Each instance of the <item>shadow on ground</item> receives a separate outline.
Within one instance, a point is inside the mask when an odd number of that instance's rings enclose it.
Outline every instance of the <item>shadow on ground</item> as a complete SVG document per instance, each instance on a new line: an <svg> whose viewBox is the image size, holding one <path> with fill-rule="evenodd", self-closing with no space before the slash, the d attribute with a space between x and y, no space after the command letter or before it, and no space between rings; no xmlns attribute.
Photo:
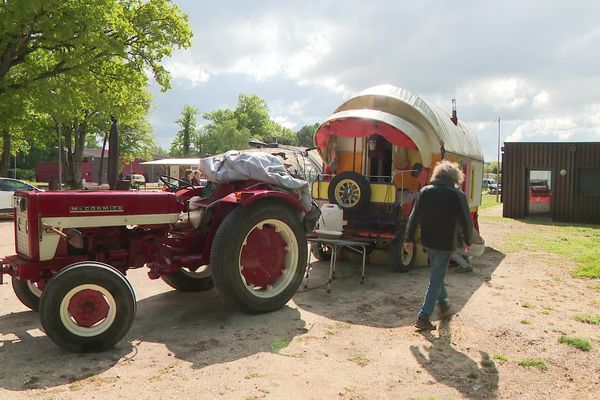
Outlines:
<svg viewBox="0 0 600 400"><path fill-rule="evenodd" d="M411 346L410 350L421 367L426 370L438 382L458 390L467 398L479 399L484 398L492 399L497 397L499 375L494 363L490 359L489 355L480 351L481 359L476 361L453 347L449 319L444 319L438 324L438 337L427 331L421 334L432 344L423 351L417 346ZM486 366L481 364L487 362Z"/></svg>
<svg viewBox="0 0 600 400"><path fill-rule="evenodd" d="M164 343L174 357L191 363L194 368L240 359L259 352L270 352L274 343L289 342L297 335L307 332L297 310L286 306L275 312L262 315L249 315L243 314L224 304L214 289L204 293L184 293L169 291L138 301L136 320L127 336L111 351L89 354L74 354L65 352L48 339L40 330L38 314L31 311L10 314L0 317L0 333L7 338L0 342L0 363L3 367L0 373L0 387L10 390L25 390L69 384L104 372L117 364L134 360L137 354L137 347L140 342Z"/></svg>
<svg viewBox="0 0 600 400"><path fill-rule="evenodd" d="M417 312L421 305L429 277L429 267L418 267L406 273L393 273L388 266L368 265L364 285L360 285L360 261L345 262L338 262L336 269L336 278L332 284L330 295L325 291L329 263L317 262L311 264L312 268L308 284L309 290L301 289L294 299L297 305L315 314L322 315L330 319L361 325L390 328L414 324ZM459 312L475 291L491 280L491 276L506 255L492 248L487 247L483 255L473 260L473 273L457 273L450 269L446 278L446 284L453 310Z"/></svg>

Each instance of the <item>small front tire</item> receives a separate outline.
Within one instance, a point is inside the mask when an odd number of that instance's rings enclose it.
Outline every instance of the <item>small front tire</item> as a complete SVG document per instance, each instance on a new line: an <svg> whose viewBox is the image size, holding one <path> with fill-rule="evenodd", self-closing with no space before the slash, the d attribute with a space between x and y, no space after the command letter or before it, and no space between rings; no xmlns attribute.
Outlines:
<svg viewBox="0 0 600 400"><path fill-rule="evenodd" d="M126 335L135 317L136 305L135 295L132 287L125 277L117 270L106 264L92 261L88 261L73 264L63 269L50 280L43 291L40 303L40 318L43 329L49 338L59 346L68 351L77 353L96 352L110 349Z"/></svg>
<svg viewBox="0 0 600 400"><path fill-rule="evenodd" d="M11 282L15 294L22 304L34 311L39 311L39 304L43 289L39 287L36 283L29 280L23 280L13 277Z"/></svg>

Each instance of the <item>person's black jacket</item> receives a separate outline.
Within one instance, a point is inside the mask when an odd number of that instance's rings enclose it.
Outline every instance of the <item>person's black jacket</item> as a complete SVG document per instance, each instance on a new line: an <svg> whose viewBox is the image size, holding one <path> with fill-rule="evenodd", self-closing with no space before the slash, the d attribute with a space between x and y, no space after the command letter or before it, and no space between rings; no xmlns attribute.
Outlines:
<svg viewBox="0 0 600 400"><path fill-rule="evenodd" d="M438 250L451 251L464 245L458 241L459 229L462 233L462 239L466 245L471 245L473 234L473 225L466 196L463 192L455 188L453 182L445 180L435 180L429 185L422 188L414 204L405 233L404 242L414 242L417 226L420 226L421 237L420 242L424 247Z"/></svg>

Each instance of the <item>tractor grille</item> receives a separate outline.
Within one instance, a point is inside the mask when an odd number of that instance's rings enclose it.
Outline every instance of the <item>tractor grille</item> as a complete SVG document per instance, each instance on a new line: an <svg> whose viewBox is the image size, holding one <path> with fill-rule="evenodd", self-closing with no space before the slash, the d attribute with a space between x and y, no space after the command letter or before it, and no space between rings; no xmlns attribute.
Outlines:
<svg viewBox="0 0 600 400"><path fill-rule="evenodd" d="M15 219L16 231L16 242L17 252L21 254L30 257L30 252L29 239L28 212L26 208L23 211L20 207L16 207ZM14 198L19 200L19 197ZM24 200L26 198L21 198Z"/></svg>

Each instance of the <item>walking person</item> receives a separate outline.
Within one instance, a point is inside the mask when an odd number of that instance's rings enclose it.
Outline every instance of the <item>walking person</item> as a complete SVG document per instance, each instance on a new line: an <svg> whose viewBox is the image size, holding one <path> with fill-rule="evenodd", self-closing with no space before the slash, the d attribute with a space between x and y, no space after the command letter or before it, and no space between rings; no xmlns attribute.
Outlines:
<svg viewBox="0 0 600 400"><path fill-rule="evenodd" d="M431 323L430 318L437 302L441 315L448 315L450 310L444 281L451 255L456 250L458 242L458 232L462 230L465 252L471 244L472 238L473 226L466 195L454 186L460 186L464 180L464 175L458 164L443 160L434 167L430 184L422 188L416 200L411 213L404 238L404 247L410 253L413 249L416 230L420 225L420 239L428 254L431 270L430 277L423 304L419 312L415 325L418 330L433 330L437 327Z"/></svg>

